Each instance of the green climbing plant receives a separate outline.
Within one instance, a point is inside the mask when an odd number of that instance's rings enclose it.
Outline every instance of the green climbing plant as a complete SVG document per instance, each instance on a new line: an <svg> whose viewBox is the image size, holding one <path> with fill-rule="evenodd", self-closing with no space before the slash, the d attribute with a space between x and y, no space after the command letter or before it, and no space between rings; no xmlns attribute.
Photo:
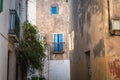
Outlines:
<svg viewBox="0 0 120 80"><path fill-rule="evenodd" d="M29 67L30 66L31 66L36 69L38 69L42 71L43 65L43 61L45 57L44 50L44 44L41 40L40 42L38 31L39 32L36 26L33 25L29 23L25 23L23 26L24 30L23 39L19 41L18 53L17 56L18 62L21 68L22 72L22 76L24 76L24 79L22 80L26 80L27 75L27 71Z"/></svg>

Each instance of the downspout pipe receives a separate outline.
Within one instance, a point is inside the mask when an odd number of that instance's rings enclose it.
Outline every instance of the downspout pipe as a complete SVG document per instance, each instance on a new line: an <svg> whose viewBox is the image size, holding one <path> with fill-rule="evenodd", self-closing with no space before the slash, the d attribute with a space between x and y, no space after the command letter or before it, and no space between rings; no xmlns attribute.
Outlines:
<svg viewBox="0 0 120 80"><path fill-rule="evenodd" d="M112 35L110 25L110 2L111 1L107 0L108 8L108 25L109 29L108 27L109 31L109 34Z"/></svg>

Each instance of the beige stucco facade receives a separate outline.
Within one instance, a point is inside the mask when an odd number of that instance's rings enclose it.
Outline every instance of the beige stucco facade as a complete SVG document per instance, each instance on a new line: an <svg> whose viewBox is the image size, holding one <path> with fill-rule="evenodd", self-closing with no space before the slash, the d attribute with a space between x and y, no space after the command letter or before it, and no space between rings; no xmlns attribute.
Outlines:
<svg viewBox="0 0 120 80"><path fill-rule="evenodd" d="M117 31L115 31L115 35L113 34L114 32L113 30L112 35L110 31L111 31L112 23L112 19L119 19L120 15L119 16L120 0L109 0L109 2L108 4L108 0L87 0L89 1L81 0L72 0L71 3L71 25L70 34L71 36L73 31L74 33L74 40L70 40L74 42L74 47L71 51L70 49L71 68L71 80L94 80L119 80L120 78L120 56L119 52L120 48L120 37L118 36L119 32L119 30Z"/></svg>

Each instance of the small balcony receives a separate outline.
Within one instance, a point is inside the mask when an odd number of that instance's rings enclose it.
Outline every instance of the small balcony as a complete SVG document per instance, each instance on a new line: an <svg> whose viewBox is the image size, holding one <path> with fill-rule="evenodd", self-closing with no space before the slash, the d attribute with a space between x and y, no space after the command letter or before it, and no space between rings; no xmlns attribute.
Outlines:
<svg viewBox="0 0 120 80"><path fill-rule="evenodd" d="M52 50L54 54L61 54L65 53L65 43L63 42L53 42L52 45Z"/></svg>
<svg viewBox="0 0 120 80"><path fill-rule="evenodd" d="M20 21L18 16L16 10L10 10L10 19L9 32L9 37L15 38L17 41L19 39L20 29Z"/></svg>

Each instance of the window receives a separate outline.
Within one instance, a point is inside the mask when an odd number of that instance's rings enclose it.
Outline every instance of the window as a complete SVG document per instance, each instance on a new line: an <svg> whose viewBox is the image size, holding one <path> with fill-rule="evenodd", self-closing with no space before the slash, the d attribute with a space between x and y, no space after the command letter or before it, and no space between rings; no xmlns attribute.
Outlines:
<svg viewBox="0 0 120 80"><path fill-rule="evenodd" d="M58 14L58 6L55 5L51 7L51 14Z"/></svg>
<svg viewBox="0 0 120 80"><path fill-rule="evenodd" d="M86 61L87 65L86 63L87 69L87 77L88 75L87 80L91 80L91 73L92 75L91 70L91 64L90 59L91 61L90 56L90 50L86 52L85 51L86 57Z"/></svg>
<svg viewBox="0 0 120 80"><path fill-rule="evenodd" d="M3 10L3 0L0 0L0 14Z"/></svg>
<svg viewBox="0 0 120 80"><path fill-rule="evenodd" d="M54 34L54 50L55 52L59 52L63 51L63 34Z"/></svg>

